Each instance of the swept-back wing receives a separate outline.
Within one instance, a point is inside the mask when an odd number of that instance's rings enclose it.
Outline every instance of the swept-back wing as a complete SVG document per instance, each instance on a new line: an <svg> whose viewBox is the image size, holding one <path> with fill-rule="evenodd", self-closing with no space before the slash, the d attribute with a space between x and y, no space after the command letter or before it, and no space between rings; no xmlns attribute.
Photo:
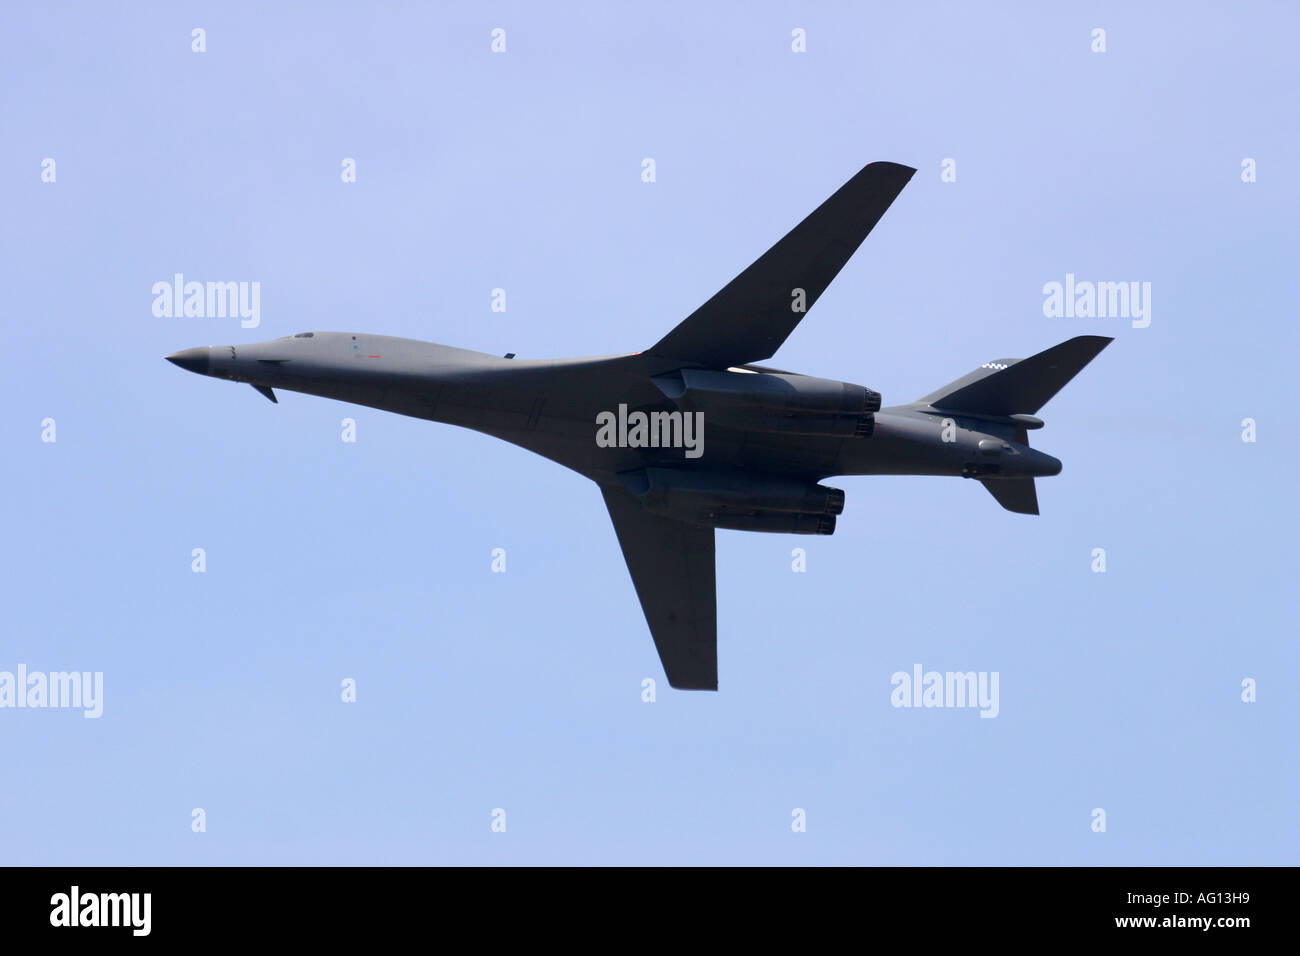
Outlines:
<svg viewBox="0 0 1300 956"><path fill-rule="evenodd" d="M632 494L622 487L602 486L602 492L669 684L678 689L717 690L715 547L714 530L649 513Z"/></svg>
<svg viewBox="0 0 1300 956"><path fill-rule="evenodd" d="M649 350L650 354L722 368L759 361L772 356L822 294L914 174L915 168L879 161L865 167L775 245Z"/></svg>

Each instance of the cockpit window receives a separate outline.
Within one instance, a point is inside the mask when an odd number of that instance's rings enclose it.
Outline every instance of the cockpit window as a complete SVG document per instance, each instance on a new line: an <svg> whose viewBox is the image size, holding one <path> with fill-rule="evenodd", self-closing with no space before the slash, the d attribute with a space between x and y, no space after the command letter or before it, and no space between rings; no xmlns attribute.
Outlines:
<svg viewBox="0 0 1300 956"><path fill-rule="evenodd" d="M310 338L314 336L314 333L310 332L306 332L302 333L297 333L292 337L301 338Z"/></svg>

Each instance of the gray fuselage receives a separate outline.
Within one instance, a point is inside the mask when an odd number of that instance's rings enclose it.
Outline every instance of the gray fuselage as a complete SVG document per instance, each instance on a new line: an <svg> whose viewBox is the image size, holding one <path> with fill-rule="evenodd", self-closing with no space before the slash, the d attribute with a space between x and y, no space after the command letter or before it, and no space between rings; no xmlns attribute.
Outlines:
<svg viewBox="0 0 1300 956"><path fill-rule="evenodd" d="M253 344L189 349L171 359L191 371L266 388L301 392L480 431L540 454L604 485L620 474L640 468L732 469L818 481L829 476L885 474L976 476L996 459L998 477L1031 477L1059 473L1060 461L1014 440L1009 426L941 413L920 402L880 409L874 413L874 427L869 437L804 433L795 416L750 427L729 408L711 408L707 394L690 407L702 413L701 455L689 458L681 447L602 447L596 440L598 415L620 409L677 409L654 379L683 369L683 363L641 354L570 360L509 359L428 342L362 333L312 332ZM780 385L807 383L848 389L855 387L754 365L725 370L732 376L780 377Z"/></svg>

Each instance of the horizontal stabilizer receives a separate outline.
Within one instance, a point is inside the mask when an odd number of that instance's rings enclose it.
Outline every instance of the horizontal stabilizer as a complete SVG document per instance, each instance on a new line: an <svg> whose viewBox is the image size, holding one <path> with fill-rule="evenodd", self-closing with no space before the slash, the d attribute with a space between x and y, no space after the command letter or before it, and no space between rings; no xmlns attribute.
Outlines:
<svg viewBox="0 0 1300 956"><path fill-rule="evenodd" d="M1015 513L1035 515L1039 514L1034 478L985 479L980 481L999 503L1007 510Z"/></svg>
<svg viewBox="0 0 1300 956"><path fill-rule="evenodd" d="M1101 336L1079 336L1025 359L1001 359L986 363L970 374L919 400L938 409L992 415L1034 414L1114 339Z"/></svg>

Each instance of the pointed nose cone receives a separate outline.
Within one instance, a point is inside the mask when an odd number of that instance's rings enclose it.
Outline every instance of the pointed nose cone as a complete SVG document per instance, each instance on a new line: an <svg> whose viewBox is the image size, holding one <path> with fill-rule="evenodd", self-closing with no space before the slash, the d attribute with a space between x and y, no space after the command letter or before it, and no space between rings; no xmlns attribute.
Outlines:
<svg viewBox="0 0 1300 956"><path fill-rule="evenodd" d="M166 359L181 368L199 374L207 374L210 366L210 347L199 347L180 351L166 357Z"/></svg>

